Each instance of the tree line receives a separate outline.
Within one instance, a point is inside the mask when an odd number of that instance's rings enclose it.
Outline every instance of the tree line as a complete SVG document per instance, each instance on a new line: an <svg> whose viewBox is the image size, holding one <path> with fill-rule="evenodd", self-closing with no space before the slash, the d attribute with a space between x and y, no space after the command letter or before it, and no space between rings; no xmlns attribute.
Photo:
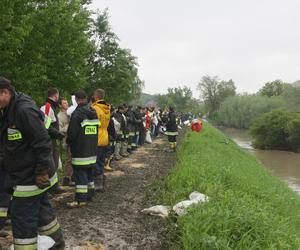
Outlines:
<svg viewBox="0 0 300 250"><path fill-rule="evenodd" d="M265 83L263 87L255 94L237 94L235 91L235 85L233 81L221 81L216 77L204 76L198 86L201 92L205 105L206 111L209 115L210 120L216 124L227 127L243 129L249 129L254 138L254 145L259 148L268 149L279 149L299 151L300 147L300 81L292 83L286 83L281 80L277 80Z"/></svg>
<svg viewBox="0 0 300 250"><path fill-rule="evenodd" d="M43 101L46 89L50 86L58 87L63 94L71 94L78 89L83 89L89 92L96 88L105 88L109 94L108 100L117 104L128 101L139 96L143 87L143 83L138 75L138 67L137 58L133 56L130 50L121 47L117 35L112 31L107 10L94 12L88 8L91 1L85 0L2 0L0 7L0 52L1 56L0 65L1 75L11 79L18 90L29 94L39 103Z"/></svg>

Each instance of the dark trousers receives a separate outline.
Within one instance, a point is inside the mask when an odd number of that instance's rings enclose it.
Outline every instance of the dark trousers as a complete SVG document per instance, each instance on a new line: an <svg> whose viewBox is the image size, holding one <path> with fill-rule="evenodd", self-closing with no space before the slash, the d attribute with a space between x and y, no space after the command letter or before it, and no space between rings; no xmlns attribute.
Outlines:
<svg viewBox="0 0 300 250"><path fill-rule="evenodd" d="M36 249L37 239L38 234L48 236L52 238L56 243L57 246L64 244L62 231L59 225L54 211L48 199L47 192L45 192L39 195L30 197L13 197L11 204L11 213L12 227L15 249Z"/></svg>
<svg viewBox="0 0 300 250"><path fill-rule="evenodd" d="M55 168L55 170L56 172L59 166L59 156L60 158L59 150L59 146L56 139L52 139L52 152Z"/></svg>
<svg viewBox="0 0 300 250"><path fill-rule="evenodd" d="M94 183L93 168L95 168L91 165L92 166L87 166L83 167L73 166L73 173L75 181L76 188L75 197L75 201L80 202L86 202L91 199L94 194Z"/></svg>
<svg viewBox="0 0 300 250"><path fill-rule="evenodd" d="M11 196L5 192L4 186L5 172L1 170L0 171L0 230L3 229L4 226L7 218L8 210L10 202Z"/></svg>
<svg viewBox="0 0 300 250"><path fill-rule="evenodd" d="M107 155L107 146L98 146L97 151L97 159L95 168L94 175L95 176L103 175L104 171L105 160Z"/></svg>
<svg viewBox="0 0 300 250"><path fill-rule="evenodd" d="M170 144L174 144L175 143L176 145L176 136L170 136L169 134L168 139L168 140Z"/></svg>
<svg viewBox="0 0 300 250"><path fill-rule="evenodd" d="M139 141L139 145L144 145L146 136L146 128L145 130L144 128L140 130Z"/></svg>

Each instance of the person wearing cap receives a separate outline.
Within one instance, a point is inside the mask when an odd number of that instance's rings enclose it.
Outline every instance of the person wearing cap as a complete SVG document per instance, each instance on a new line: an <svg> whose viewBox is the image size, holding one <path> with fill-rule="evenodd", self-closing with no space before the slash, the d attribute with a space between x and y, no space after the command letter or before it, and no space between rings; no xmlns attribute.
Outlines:
<svg viewBox="0 0 300 250"><path fill-rule="evenodd" d="M45 118L32 99L24 94L16 92L10 81L3 77L0 77L0 107L2 110L2 120L0 130L1 145L3 148L3 167L6 173L4 188L12 195L11 206L11 216L13 236L14 249L37 249L37 239L38 235L45 235L51 237L55 242L54 249L64 249L64 241L62 232L53 209L48 199L47 190L58 181L54 166L51 150L52 146L50 137L44 123Z"/></svg>
<svg viewBox="0 0 300 250"><path fill-rule="evenodd" d="M165 134L168 136L169 145L171 150L175 151L177 146L177 143L176 138L178 135L177 117L175 111L173 107L170 107L169 110L167 119L166 130Z"/></svg>
<svg viewBox="0 0 300 250"><path fill-rule="evenodd" d="M72 158L73 173L75 181L76 190L75 193L75 201L67 204L68 208L76 208L85 206L92 197L94 192L94 184L93 171L95 167L97 156L98 128L100 124L95 110L88 105L86 92L82 91L78 91L75 95L76 101L78 105L72 114L67 132L67 137L66 142L70 146Z"/></svg>

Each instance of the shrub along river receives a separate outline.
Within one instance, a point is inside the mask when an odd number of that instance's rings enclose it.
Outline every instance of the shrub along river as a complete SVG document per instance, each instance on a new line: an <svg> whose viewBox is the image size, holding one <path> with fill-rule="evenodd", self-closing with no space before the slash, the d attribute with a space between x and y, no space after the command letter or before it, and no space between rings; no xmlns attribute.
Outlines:
<svg viewBox="0 0 300 250"><path fill-rule="evenodd" d="M247 150L252 154L253 154L275 175L279 177L283 180L295 191L300 195L300 154L291 152L275 150L260 150L252 148L252 140L251 136L246 130L242 130L229 128L219 128L226 135L234 141L241 147Z"/></svg>

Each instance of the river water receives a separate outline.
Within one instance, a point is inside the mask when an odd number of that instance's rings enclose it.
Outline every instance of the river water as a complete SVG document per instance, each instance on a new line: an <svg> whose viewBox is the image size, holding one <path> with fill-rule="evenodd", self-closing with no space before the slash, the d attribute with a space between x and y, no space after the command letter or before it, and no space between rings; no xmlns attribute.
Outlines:
<svg viewBox="0 0 300 250"><path fill-rule="evenodd" d="M247 150L252 154L253 154L275 175L279 177L283 180L295 191L300 194L300 154L298 153L274 150L260 150L252 148L252 139L246 130L233 129L229 128L221 128L222 132L224 133L241 147Z"/></svg>

